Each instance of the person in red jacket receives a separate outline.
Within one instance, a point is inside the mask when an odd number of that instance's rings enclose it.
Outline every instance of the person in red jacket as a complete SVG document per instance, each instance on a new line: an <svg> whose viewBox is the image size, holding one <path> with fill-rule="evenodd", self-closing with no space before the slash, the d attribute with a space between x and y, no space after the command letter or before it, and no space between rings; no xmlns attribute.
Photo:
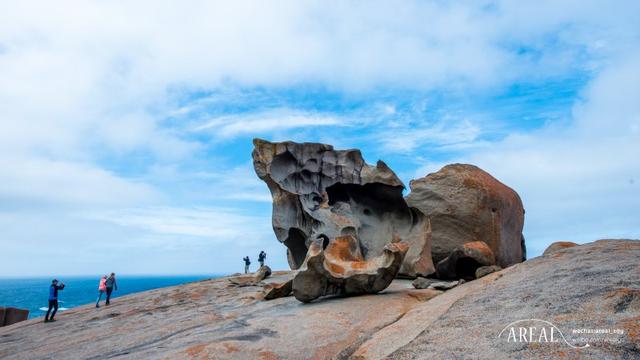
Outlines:
<svg viewBox="0 0 640 360"><path fill-rule="evenodd" d="M106 288L107 275L104 275L100 280L98 290L99 290L99 294L96 303L96 308L100 308L99 303L103 294L106 292L107 286Z"/></svg>

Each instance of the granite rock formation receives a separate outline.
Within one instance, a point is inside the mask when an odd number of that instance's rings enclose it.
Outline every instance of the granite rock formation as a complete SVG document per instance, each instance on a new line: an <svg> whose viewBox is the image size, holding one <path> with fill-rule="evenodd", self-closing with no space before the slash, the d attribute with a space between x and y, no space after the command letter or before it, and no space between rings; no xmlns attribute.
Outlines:
<svg viewBox="0 0 640 360"><path fill-rule="evenodd" d="M543 256L549 256L556 253L561 250L579 245L573 242L563 241L558 241L560 242L555 242L551 244L547 247L543 253Z"/></svg>
<svg viewBox="0 0 640 360"><path fill-rule="evenodd" d="M332 240L323 248L324 244L320 241L313 241L310 246L305 260L293 279L293 295L302 302L309 302L321 296L330 295L343 295L372 294L384 290L396 276L402 264L408 248L407 244L400 242L393 242L386 244L381 255L364 260L358 240L352 235L339 236Z"/></svg>
<svg viewBox="0 0 640 360"><path fill-rule="evenodd" d="M457 247L444 259L437 263L436 268L437 277L443 279L461 279L470 280L476 278L475 274L477 269L481 267L495 265L496 261L493 252L485 242L479 241L476 241L463 244Z"/></svg>
<svg viewBox="0 0 640 360"><path fill-rule="evenodd" d="M495 255L497 264L503 268L522 261L527 257L522 232L524 220L524 209L520 198L516 192L476 166L463 164L451 164L434 173L410 182L411 191L406 199L409 206L417 208L430 219L432 234L432 256L435 264L449 256L456 248L468 242L481 241L487 244Z"/></svg>
<svg viewBox="0 0 640 360"><path fill-rule="evenodd" d="M342 298L338 301L317 301L304 306L291 296L262 302L263 286L233 286L226 277L115 297L110 306L97 309L93 303L60 312L55 323L43 323L41 317L0 328L0 358L4 360L41 359L298 359L528 359L635 359L640 349L640 240L604 240L565 249L551 256L537 257L443 292L413 289L409 280L395 279L381 294ZM547 320L556 325L572 344L588 334L573 334L571 329L621 329L623 334L590 335L607 341L594 341L588 349L574 349L563 343L509 343L497 336L510 322L531 318ZM291 277L291 272L275 272L264 283L282 283Z"/></svg>
<svg viewBox="0 0 640 360"><path fill-rule="evenodd" d="M334 150L332 146L318 143L270 142L255 138L252 156L256 173L269 187L273 200L272 224L277 239L287 247L289 263L292 269L300 268L313 241L318 240L328 241L344 235L353 235L359 242L363 259L368 260L382 255L386 246L395 235L399 237L410 246L399 272L404 275L412 277L419 275L425 276L434 272L430 246L430 223L423 213L407 205L402 194L404 185L396 175L382 160L374 166L365 163L359 150Z"/></svg>

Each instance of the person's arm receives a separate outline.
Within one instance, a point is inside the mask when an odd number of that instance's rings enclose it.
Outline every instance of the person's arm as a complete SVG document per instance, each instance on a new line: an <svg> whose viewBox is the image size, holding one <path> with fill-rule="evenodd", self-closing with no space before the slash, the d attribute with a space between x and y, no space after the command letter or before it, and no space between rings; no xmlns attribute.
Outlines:
<svg viewBox="0 0 640 360"><path fill-rule="evenodd" d="M117 292L118 289L117 282L115 278L114 279L114 288Z"/></svg>

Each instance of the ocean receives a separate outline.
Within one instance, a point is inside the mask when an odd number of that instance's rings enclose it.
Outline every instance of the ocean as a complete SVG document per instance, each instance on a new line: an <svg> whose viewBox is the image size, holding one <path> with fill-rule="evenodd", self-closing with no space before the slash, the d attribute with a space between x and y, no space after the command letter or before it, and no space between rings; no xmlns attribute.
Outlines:
<svg viewBox="0 0 640 360"><path fill-rule="evenodd" d="M29 310L29 318L44 316L47 309L49 288L52 278L34 278L0 278L0 306L9 307L15 307ZM167 276L123 276L117 276L118 291L113 291L112 300L116 302L118 297L128 294L159 288L177 285L205 279L220 277L220 275ZM66 286L64 290L59 291L59 311L90 303L95 303L98 293L98 287L100 276L75 276L58 278L58 280L64 282ZM104 304L104 294L100 304Z"/></svg>

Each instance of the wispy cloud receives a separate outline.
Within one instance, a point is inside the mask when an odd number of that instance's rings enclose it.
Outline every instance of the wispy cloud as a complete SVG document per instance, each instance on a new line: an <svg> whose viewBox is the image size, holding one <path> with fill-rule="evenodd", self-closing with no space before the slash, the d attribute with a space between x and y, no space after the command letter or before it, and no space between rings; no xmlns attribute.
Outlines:
<svg viewBox="0 0 640 360"><path fill-rule="evenodd" d="M339 126L347 126L343 119L331 114L326 114L305 112L288 109L278 109L261 112L235 115L222 116L209 120L203 124L196 127L194 131L205 131L218 138L230 138L242 135L256 135L304 127Z"/></svg>

